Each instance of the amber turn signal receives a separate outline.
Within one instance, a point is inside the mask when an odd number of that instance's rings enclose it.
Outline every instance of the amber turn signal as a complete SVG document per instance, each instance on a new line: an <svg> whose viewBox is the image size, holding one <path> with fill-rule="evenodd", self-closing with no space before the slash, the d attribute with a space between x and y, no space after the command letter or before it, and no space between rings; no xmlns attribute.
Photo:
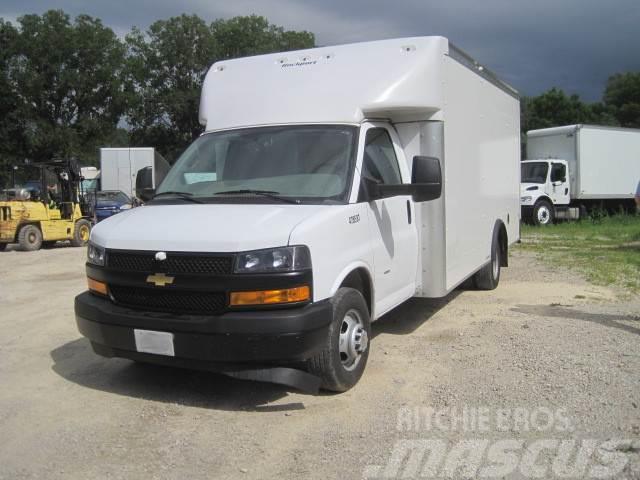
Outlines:
<svg viewBox="0 0 640 480"><path fill-rule="evenodd" d="M100 282L89 277L87 277L88 285L89 290L104 295L108 295L107 290L107 284Z"/></svg>
<svg viewBox="0 0 640 480"><path fill-rule="evenodd" d="M233 292L230 295L230 306L261 305L280 304L300 302L306 301L310 299L310 290L309 286L294 287L296 288L257 291Z"/></svg>

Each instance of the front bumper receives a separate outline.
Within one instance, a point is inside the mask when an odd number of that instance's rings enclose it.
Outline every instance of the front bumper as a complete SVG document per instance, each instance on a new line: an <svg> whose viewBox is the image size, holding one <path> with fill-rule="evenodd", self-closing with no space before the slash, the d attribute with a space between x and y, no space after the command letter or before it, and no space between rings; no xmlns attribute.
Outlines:
<svg viewBox="0 0 640 480"><path fill-rule="evenodd" d="M94 351L102 356L127 358L141 361L217 371L223 371L243 365L251 366L282 365L303 361L313 356L322 349L332 317L332 306L328 299L297 308L248 311L231 311L217 316L195 315L179 315L164 313L139 311L116 305L107 299L85 292L75 298L76 322L81 333L91 341ZM133 329L139 329L174 333L174 357L137 352Z"/></svg>

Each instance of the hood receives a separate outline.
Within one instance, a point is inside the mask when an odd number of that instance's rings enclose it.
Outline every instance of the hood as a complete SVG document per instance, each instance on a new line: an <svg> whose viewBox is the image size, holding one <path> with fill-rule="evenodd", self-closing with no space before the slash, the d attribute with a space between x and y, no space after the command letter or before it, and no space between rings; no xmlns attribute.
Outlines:
<svg viewBox="0 0 640 480"><path fill-rule="evenodd" d="M113 201L98 201L96 205L97 210L98 209L102 209L119 207L124 204L124 203Z"/></svg>
<svg viewBox="0 0 640 480"><path fill-rule="evenodd" d="M220 204L149 205L122 212L105 220L94 227L91 234L91 241L106 248L115 249L209 252L233 252L288 245L290 233L296 225L320 211L332 207L324 205L304 205L244 204L240 205Z"/></svg>

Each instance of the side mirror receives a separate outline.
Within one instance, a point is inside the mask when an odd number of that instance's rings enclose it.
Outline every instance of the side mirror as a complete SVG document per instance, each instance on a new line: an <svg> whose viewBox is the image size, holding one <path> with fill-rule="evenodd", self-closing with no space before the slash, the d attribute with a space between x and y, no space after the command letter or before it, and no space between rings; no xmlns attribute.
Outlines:
<svg viewBox="0 0 640 480"><path fill-rule="evenodd" d="M441 171L439 159L433 157L419 156L413 157L412 180L411 184L378 184L365 177L362 178L369 200L394 196L407 195L411 195L414 202L421 202L433 200L440 197L442 188L441 181Z"/></svg>
<svg viewBox="0 0 640 480"><path fill-rule="evenodd" d="M421 202L434 200L440 197L442 192L442 176L439 158L423 156L414 156L413 160L412 177L412 186L413 188L412 195L414 202Z"/></svg>
<svg viewBox="0 0 640 480"><path fill-rule="evenodd" d="M153 172L152 167L148 166L139 170L136 176L136 196L142 200L143 202L147 202L152 199L155 192L155 189L153 185Z"/></svg>

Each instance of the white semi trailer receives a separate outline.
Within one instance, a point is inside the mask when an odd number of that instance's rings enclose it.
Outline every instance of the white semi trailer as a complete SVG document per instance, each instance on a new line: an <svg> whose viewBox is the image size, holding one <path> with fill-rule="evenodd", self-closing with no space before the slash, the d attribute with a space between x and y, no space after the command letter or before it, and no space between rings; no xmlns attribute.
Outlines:
<svg viewBox="0 0 640 480"><path fill-rule="evenodd" d="M109 218L93 229L87 264L89 290L75 300L76 324L100 355L214 370L234 376L339 391L350 389L361 377L370 351L371 323L411 297L443 297L470 277L478 289L494 289L507 262L509 246L519 239L520 118L518 93L441 37L417 37L320 48L216 62L209 70L203 88L199 115L206 131L181 155L147 205Z"/></svg>
<svg viewBox="0 0 640 480"><path fill-rule="evenodd" d="M634 211L634 197L640 178L640 130L588 125L571 125L559 127L527 131L527 160L522 162L521 195L522 219L540 225L548 224L557 219L578 219L590 208L597 207L612 211L621 209Z"/></svg>

